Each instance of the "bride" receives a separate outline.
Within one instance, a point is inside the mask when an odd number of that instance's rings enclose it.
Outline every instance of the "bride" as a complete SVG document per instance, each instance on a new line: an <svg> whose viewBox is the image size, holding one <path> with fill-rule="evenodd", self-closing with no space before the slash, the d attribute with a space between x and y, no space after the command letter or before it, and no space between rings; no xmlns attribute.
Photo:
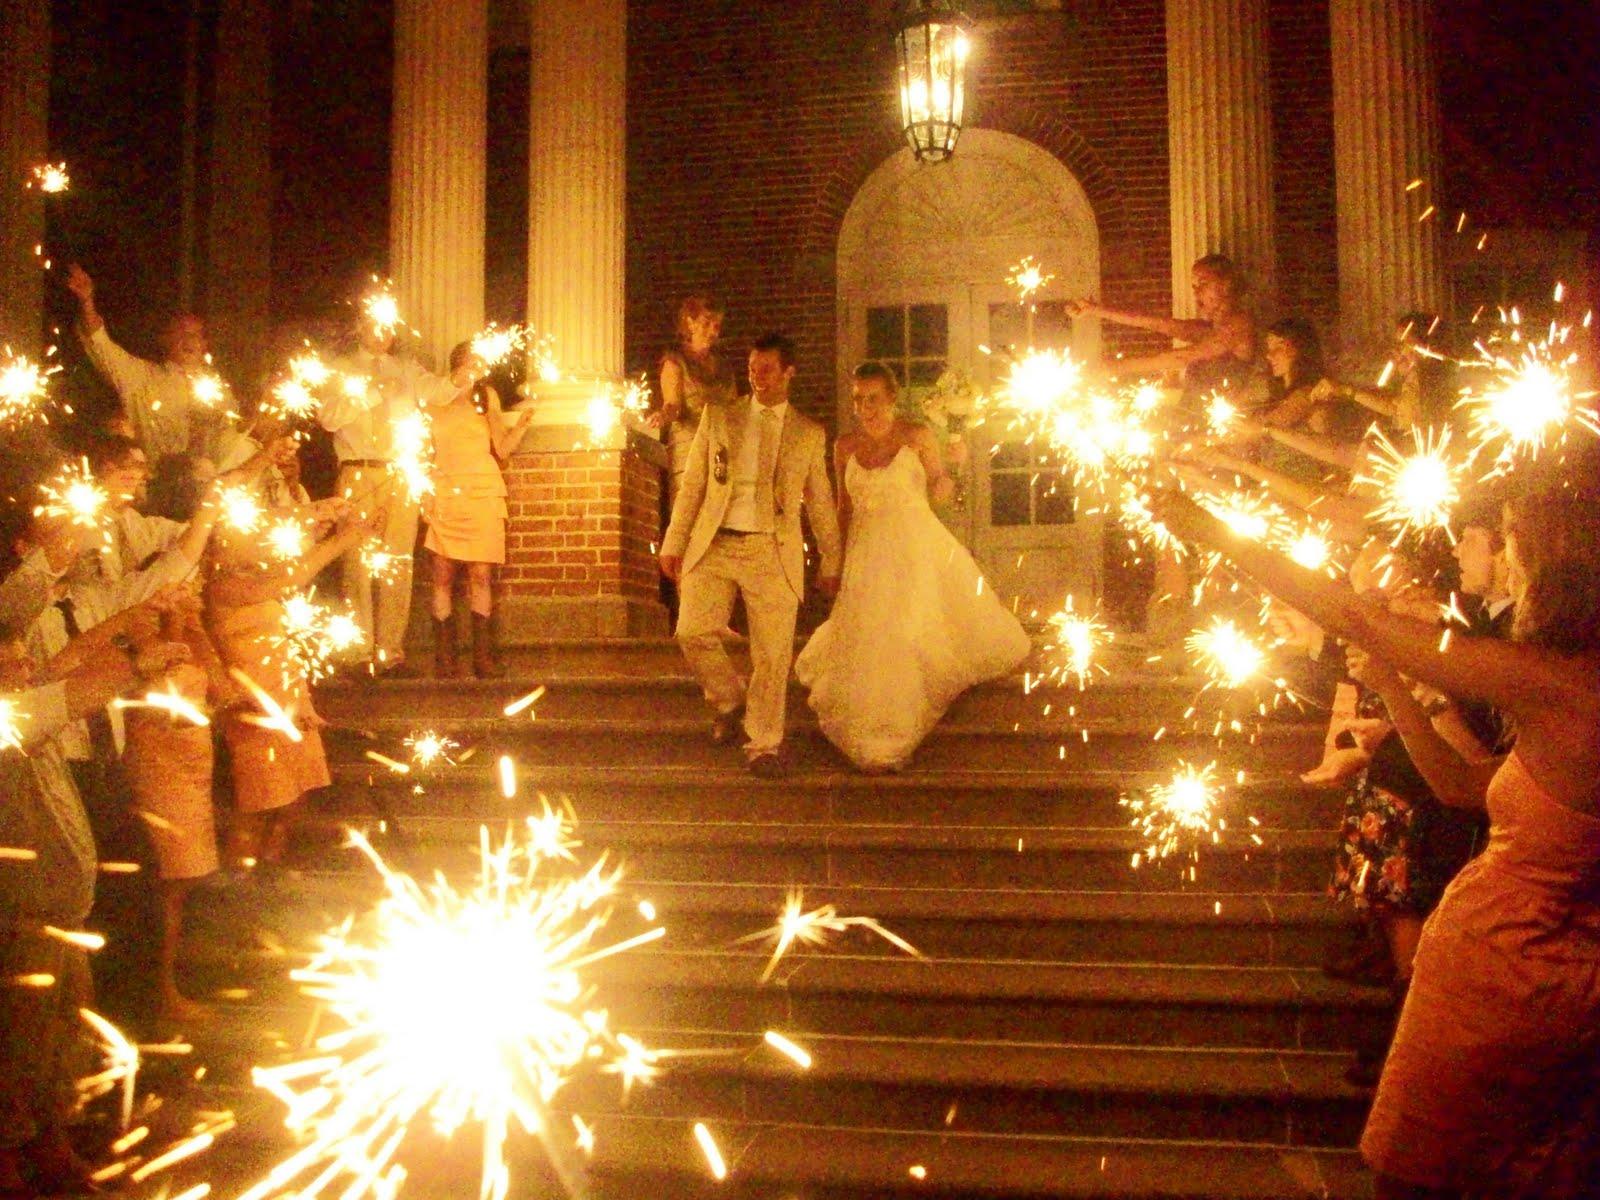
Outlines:
<svg viewBox="0 0 1600 1200"><path fill-rule="evenodd" d="M841 586L831 614L796 659L795 670L826 737L862 769L899 769L961 691L976 683L1008 673L1020 665L1030 650L1029 638L1016 619L987 588L974 561L931 510L930 501L946 501L953 490L931 430L896 418L897 381L887 367L871 361L855 369L852 395L859 431L838 438L834 449L841 527L847 539Z"/></svg>

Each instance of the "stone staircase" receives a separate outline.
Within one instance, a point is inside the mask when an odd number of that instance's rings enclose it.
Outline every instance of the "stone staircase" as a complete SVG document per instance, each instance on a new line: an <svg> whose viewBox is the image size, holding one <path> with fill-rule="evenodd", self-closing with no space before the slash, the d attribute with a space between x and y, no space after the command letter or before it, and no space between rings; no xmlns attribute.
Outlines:
<svg viewBox="0 0 1600 1200"><path fill-rule="evenodd" d="M615 1025L662 1045L736 1051L682 1060L622 1103L614 1078L561 1097L597 1130L588 1183L595 1197L1205 1197L1367 1197L1371 1187L1353 1150L1367 1099L1342 1081L1350 1047L1380 1027L1382 996L1329 982L1315 967L1339 917L1322 895L1339 797L1302 788L1291 773L1319 752L1318 713L1288 714L1268 723L1254 745L1217 743L1180 732L1197 681L1153 674L1132 660L1082 694L1001 681L964 696L903 774L857 775L823 742L798 693L790 705L797 772L781 783L751 779L736 752L710 745L707 718L673 645L663 642L549 644L515 652L512 679L327 687L319 699L337 783L301 832L293 878L273 888L261 915L272 936L252 944L219 931L191 938L187 988L225 1003L227 1018L199 1042L208 1068L195 1102L237 1112L241 1127L209 1156L211 1177L257 1173L283 1145L277 1106L249 1088L247 1067L299 1041L310 1011L285 976L310 936L376 896L374 877L341 842L345 825L367 829L391 862L416 872L474 863L478 829L535 810L539 792L571 800L586 852L608 851L625 866L624 893L652 901L669 935L593 970ZM1246 770L1234 810L1259 819L1256 835L1206 849L1193 882L1176 862L1130 865L1138 846L1118 794L1165 777L1178 757ZM787 957L762 987L769 946L736 941L771 925L792 887L803 887L806 904L875 918L923 952L914 960L862 931ZM402 738L428 726L474 749L465 764L399 777L364 755L403 757ZM468 1195L450 1162L476 1187L476 1159L458 1146L439 1146L434 1170L412 1177L407 1196ZM695 1120L712 1127L731 1168L727 1183L712 1183L690 1131ZM784 1031L815 1056L807 1073L759 1046L764 1029ZM532 1152L515 1173L512 1195L544 1195L554 1186ZM506 719L501 706L541 682L549 689L530 715ZM517 761L519 797L503 799L493 767L502 752Z"/></svg>

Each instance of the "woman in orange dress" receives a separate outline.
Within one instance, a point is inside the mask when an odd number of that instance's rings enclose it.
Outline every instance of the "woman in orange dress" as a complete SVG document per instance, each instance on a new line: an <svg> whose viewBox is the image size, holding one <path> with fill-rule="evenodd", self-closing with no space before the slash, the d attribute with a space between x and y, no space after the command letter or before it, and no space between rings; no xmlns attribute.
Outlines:
<svg viewBox="0 0 1600 1200"><path fill-rule="evenodd" d="M220 528L212 541L205 595L207 629L226 668L253 696L253 705L224 714L221 730L232 754L235 813L228 840L228 860L235 865L281 859L288 828L288 810L307 792L331 783L308 682L285 637L285 595L308 586L326 566L374 532L377 518L346 517L335 531L294 562L272 563L254 535ZM305 516L314 523L326 510L314 504Z"/></svg>
<svg viewBox="0 0 1600 1200"><path fill-rule="evenodd" d="M1600 455L1568 448L1560 462L1553 452L1510 476L1515 498L1506 505L1505 534L1515 612L1511 641L1457 635L1442 650L1437 626L1396 616L1236 535L1185 497L1165 496L1159 513L1176 534L1218 548L1272 593L1366 654L1369 683L1386 671L1403 674L1458 698L1491 704L1509 716L1517 731L1513 752L1499 762L1475 763L1439 750L1420 705L1405 703L1406 688L1378 687L1391 696L1390 714L1422 769L1453 773L1465 785L1448 791L1482 797L1490 819L1489 845L1452 881L1421 932L1409 991L1361 1143L1362 1153L1378 1175L1379 1200L1482 1196L1571 1200L1593 1196L1600 1179L1600 750Z"/></svg>
<svg viewBox="0 0 1600 1200"><path fill-rule="evenodd" d="M729 404L737 392L735 375L725 360L715 352L725 315L720 305L701 295L686 296L679 306L676 319L676 345L662 356L659 379L661 404L657 417L666 434L670 463L668 504L675 499L681 477L687 466L689 447L699 426L700 416L708 404Z"/></svg>
<svg viewBox="0 0 1600 1200"><path fill-rule="evenodd" d="M423 514L427 527L424 544L433 556L432 614L435 638L435 670L440 678L457 674L454 622L454 589L459 567L466 567L473 634L472 672L480 679L504 674L495 657L492 627L492 571L506 560L507 491L500 465L516 450L527 430L528 407L521 408L508 421L497 393L485 380L488 369L465 342L455 346L450 355L451 378L457 389L444 403L428 405L433 446L433 493L424 501Z"/></svg>

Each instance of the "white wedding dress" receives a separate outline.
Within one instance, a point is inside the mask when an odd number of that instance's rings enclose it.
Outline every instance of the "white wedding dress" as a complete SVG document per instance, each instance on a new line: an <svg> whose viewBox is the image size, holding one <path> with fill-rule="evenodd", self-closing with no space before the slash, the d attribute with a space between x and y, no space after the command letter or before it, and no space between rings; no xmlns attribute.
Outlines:
<svg viewBox="0 0 1600 1200"><path fill-rule="evenodd" d="M928 502L924 469L915 450L903 446L887 466L869 470L850 458L843 482L852 506L840 591L829 619L819 627L796 660L795 669L826 737L860 767L875 769L902 767L957 696L973 684L1011 672L1026 659L1031 642L1018 621L987 587L975 562L935 515Z"/></svg>

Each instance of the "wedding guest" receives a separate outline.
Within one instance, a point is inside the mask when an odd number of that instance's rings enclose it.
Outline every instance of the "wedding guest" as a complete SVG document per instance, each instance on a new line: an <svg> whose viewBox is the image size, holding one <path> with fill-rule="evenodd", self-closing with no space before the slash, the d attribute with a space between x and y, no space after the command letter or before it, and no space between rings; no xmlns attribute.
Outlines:
<svg viewBox="0 0 1600 1200"><path fill-rule="evenodd" d="M374 508L363 516L356 512L306 554L288 563L263 563L257 544L248 537L224 535L213 545L204 592L206 628L225 667L248 679L285 718L265 721L260 713L231 711L222 716L222 732L231 753L235 810L224 857L232 867L280 862L286 847L293 807L307 792L329 785L330 775L307 680L283 638L286 594L309 585L325 567L379 529L384 514Z"/></svg>
<svg viewBox="0 0 1600 1200"><path fill-rule="evenodd" d="M1448 334L1440 317L1422 312L1406 312L1396 319L1390 361L1385 367L1386 383L1381 387L1342 385L1339 392L1385 420L1402 433L1442 425L1451 419L1455 397L1451 367L1445 343Z"/></svg>
<svg viewBox="0 0 1600 1200"><path fill-rule="evenodd" d="M753 393L748 402L705 408L659 555L663 574L681 587L676 637L715 714L711 736L719 744L729 744L744 732L747 766L760 778L781 778L789 769L781 751L796 615L805 588L804 543L800 520L803 508L820 552L819 591L831 597L839 587L840 539L827 467L825 430L789 405L789 391L795 371L795 346L784 334L768 334L754 342L747 365ZM723 633L740 596L749 618L752 670L748 685L736 670L723 645Z"/></svg>
<svg viewBox="0 0 1600 1200"><path fill-rule="evenodd" d="M1266 399L1258 323L1247 303L1248 289L1244 276L1232 260L1222 254L1208 254L1192 264L1191 280L1198 317L1187 319L1113 309L1092 300L1073 301L1069 309L1073 316L1088 316L1148 331L1186 344L1174 349L1108 361L1104 369L1121 377L1182 373L1186 400L1194 404L1214 390L1226 389L1240 407L1249 411L1261 407Z"/></svg>
<svg viewBox="0 0 1600 1200"><path fill-rule="evenodd" d="M661 402L658 418L667 435L670 466L668 502L674 499L687 466L689 449L704 409L708 404L730 404L736 396L736 382L731 368L715 350L725 316L721 307L702 295L686 297L678 307L676 323L676 345L662 356L659 375Z"/></svg>
<svg viewBox="0 0 1600 1200"><path fill-rule="evenodd" d="M396 332L361 317L356 326L357 351L331 365L345 375L364 382L365 387L328 389L319 413L320 425L331 434L338 461L337 494L353 501L361 518L375 514L380 548L396 558L396 569L378 581L373 579L357 544L348 548L342 563L344 594L366 636L374 670L398 678L416 674L405 661L404 645L412 593L412 563L418 534L419 506L395 472L395 423L418 417L421 403L436 391L450 391L449 382L434 376L414 360L395 353Z"/></svg>
<svg viewBox="0 0 1600 1200"><path fill-rule="evenodd" d="M433 559L432 615L435 640L435 674L441 678L457 674L454 615L454 589L459 567L466 570L472 627L472 672L481 679L505 674L495 652L492 616L494 566L506 562L507 491L501 468L524 438L532 408L524 407L508 422L497 391L487 383L487 366L473 354L470 342L462 342L451 350L449 365L454 393L430 406L434 455L434 492L423 504L427 530L424 542Z"/></svg>
<svg viewBox="0 0 1600 1200"><path fill-rule="evenodd" d="M1587 1197L1600 1173L1600 973L1595 968L1600 936L1600 723L1600 466L1593 452L1573 452L1518 469L1504 527L1515 612L1512 642L1457 635L1441 650L1437 625L1393 616L1236 535L1188 499L1168 494L1158 504L1160 515L1181 538L1210 544L1270 591L1389 668L1454 696L1491 703L1507 712L1517 729L1516 743L1485 789L1491 829L1488 847L1455 878L1421 934L1410 990L1362 1140L1362 1153L1377 1173L1380 1199L1468 1194Z"/></svg>
<svg viewBox="0 0 1600 1200"><path fill-rule="evenodd" d="M180 660L183 650L156 642L146 628L137 640L116 644L97 635L94 652L81 654L76 667L45 680L20 638L0 638L0 689L20 713L19 744L0 750L0 845L33 853L0 864L0 999L0 1191L5 1196L85 1194L94 1190L90 1167L78 1157L65 1130L75 1106L82 1009L95 1004L86 949L47 933L44 929L82 930L93 905L97 870L94 837L55 736ZM19 986L18 980L49 976L50 987Z"/></svg>
<svg viewBox="0 0 1600 1200"><path fill-rule="evenodd" d="M111 338L97 307L95 281L77 264L70 264L65 283L79 303L78 331L90 359L119 396L142 451L153 464L170 455L180 456L203 474L210 474L223 448L223 440L239 409L231 387L211 370L205 324L196 314L180 313L171 318L162 335L163 362L154 363L129 353ZM221 388L215 397L198 394L194 380L203 375L216 378Z"/></svg>
<svg viewBox="0 0 1600 1200"><path fill-rule="evenodd" d="M934 432L897 416L898 382L889 367L870 361L855 368L852 395L857 428L834 443L835 477L840 481L839 522L845 541L843 575L834 609L797 658L794 668L826 737L859 767L867 771L900 770L956 697L970 686L1015 670L1029 654L1030 640L1015 617L984 584L979 568L929 506L954 494Z"/></svg>

